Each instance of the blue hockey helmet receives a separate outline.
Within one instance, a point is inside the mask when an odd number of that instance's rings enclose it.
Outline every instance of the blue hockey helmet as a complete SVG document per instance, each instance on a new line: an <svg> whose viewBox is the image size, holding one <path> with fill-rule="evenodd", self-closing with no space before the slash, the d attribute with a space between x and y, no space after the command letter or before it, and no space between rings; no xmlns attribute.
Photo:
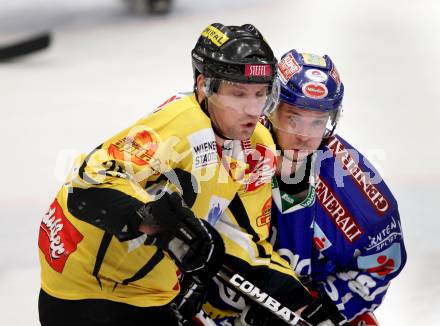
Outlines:
<svg viewBox="0 0 440 326"><path fill-rule="evenodd" d="M339 74L335 66L330 57L326 55L322 56L309 53L300 53L295 50L291 50L282 56L280 61L277 66L278 76L280 87L280 94L279 101L296 107L300 109L317 111L318 112L329 112L329 117L326 132L321 136L325 137L330 137L333 133L339 119L344 91L344 87L340 79ZM274 106L265 112L274 127L280 128L282 124L278 121L276 109L280 106ZM294 133L293 131L285 130L285 131Z"/></svg>

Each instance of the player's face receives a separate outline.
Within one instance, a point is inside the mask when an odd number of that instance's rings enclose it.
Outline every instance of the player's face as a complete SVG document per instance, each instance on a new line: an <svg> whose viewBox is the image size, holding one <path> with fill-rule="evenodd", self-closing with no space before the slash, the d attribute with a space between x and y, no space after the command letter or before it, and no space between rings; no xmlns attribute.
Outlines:
<svg viewBox="0 0 440 326"><path fill-rule="evenodd" d="M217 89L208 98L208 111L212 122L217 129L225 136L231 139L244 140L250 138L255 128L259 118L266 103L268 98L268 84L254 84L238 83L225 81L221 81Z"/></svg>
<svg viewBox="0 0 440 326"><path fill-rule="evenodd" d="M276 126L274 126L274 130L279 147L284 151L284 156L292 161L301 161L318 148L321 142L326 129L327 122L330 115L326 112L317 112L317 111L301 109L295 106L281 102L276 111Z"/></svg>

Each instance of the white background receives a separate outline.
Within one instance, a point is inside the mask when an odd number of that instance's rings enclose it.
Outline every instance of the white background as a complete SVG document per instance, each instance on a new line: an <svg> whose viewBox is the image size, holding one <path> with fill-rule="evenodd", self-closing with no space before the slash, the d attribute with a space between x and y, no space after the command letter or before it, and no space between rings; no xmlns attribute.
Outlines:
<svg viewBox="0 0 440 326"><path fill-rule="evenodd" d="M39 273L37 237L40 220L63 180L73 157L80 152L87 152L155 107L176 92L193 88L190 52L199 34L208 23L217 21L227 24L253 23L262 31L278 57L291 48L319 54L329 54L337 66L345 86L344 115L338 132L370 158L382 174L399 202L408 255L408 265L391 286L383 304L376 312L382 325L440 325L438 271L440 267L439 218L436 204L440 193L437 186L439 182L440 72L440 2L436 0L364 0L313 0L241 0L205 1L176 0L172 13L164 17L138 16L129 14L118 0L30 0L24 1L2 0L0 4L0 44L26 33L47 29L53 30L55 38L51 50L20 60L0 64L0 137L2 146L0 165L1 176L0 201L0 325L38 325L37 298L39 287Z"/></svg>

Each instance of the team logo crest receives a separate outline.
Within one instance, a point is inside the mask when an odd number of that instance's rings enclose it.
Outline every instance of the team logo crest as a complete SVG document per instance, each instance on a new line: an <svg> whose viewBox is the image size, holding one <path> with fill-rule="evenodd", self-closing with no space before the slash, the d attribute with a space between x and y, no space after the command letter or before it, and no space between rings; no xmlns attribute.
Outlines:
<svg viewBox="0 0 440 326"><path fill-rule="evenodd" d="M116 159L124 161L130 161L135 164L141 166L146 165L150 161L157 150L158 144L149 131L144 130L135 134L134 137L127 136L117 141L109 146L108 151L109 155Z"/></svg>

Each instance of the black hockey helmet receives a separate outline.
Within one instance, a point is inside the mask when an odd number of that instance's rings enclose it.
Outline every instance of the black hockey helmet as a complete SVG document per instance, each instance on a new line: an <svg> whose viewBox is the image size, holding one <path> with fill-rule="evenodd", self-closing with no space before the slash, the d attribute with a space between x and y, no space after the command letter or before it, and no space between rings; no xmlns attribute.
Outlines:
<svg viewBox="0 0 440 326"><path fill-rule="evenodd" d="M212 78L216 78L235 82L248 83L267 83L272 84L276 76L276 65L277 61L272 50L266 42L260 32L252 24L245 24L241 26L225 26L219 23L213 23L204 29L195 46L192 52L192 60L195 84L198 75L202 73L205 77Z"/></svg>

